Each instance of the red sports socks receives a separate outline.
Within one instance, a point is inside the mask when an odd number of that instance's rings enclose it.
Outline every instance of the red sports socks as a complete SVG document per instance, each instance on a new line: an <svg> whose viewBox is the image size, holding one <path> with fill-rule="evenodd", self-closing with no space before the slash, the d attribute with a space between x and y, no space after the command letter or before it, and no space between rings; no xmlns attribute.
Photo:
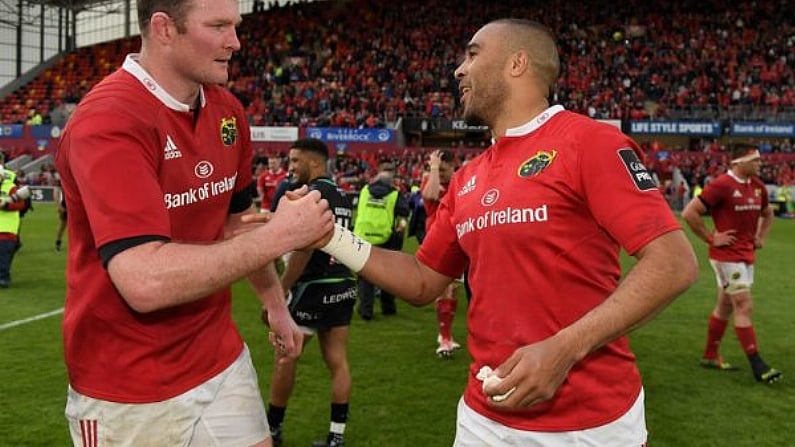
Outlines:
<svg viewBox="0 0 795 447"><path fill-rule="evenodd" d="M718 357L718 352L722 338L728 325L728 321L719 319L715 315L711 315L709 320L708 327L707 342L703 357L706 359L714 359Z"/></svg>
<svg viewBox="0 0 795 447"><path fill-rule="evenodd" d="M758 352L758 347L756 339L755 332L753 326L746 327L735 327L735 332L737 336L741 346L747 356L752 356Z"/></svg>
<svg viewBox="0 0 795 447"><path fill-rule="evenodd" d="M452 340L452 325L456 310L457 304L457 300L452 298L440 298L436 300L436 308L437 318L439 325L439 333L443 340Z"/></svg>

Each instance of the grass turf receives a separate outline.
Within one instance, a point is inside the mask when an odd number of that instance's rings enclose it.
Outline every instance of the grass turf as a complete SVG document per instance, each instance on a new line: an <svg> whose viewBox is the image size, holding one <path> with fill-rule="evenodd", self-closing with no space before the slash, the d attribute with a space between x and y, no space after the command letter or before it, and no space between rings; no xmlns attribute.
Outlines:
<svg viewBox="0 0 795 447"><path fill-rule="evenodd" d="M698 366L706 332L706 323L715 299L714 277L706 260L704 243L694 240L702 271L701 279L656 319L630 336L644 380L651 447L711 446L754 447L795 445L795 421L790 413L795 406L792 378L795 373L795 347L790 332L795 326L793 256L795 252L795 220L776 219L766 247L759 254L756 267L754 320L762 355L773 366L785 372L783 381L772 386L755 383L731 328L727 333L721 351L725 359L741 367L739 372L708 371ZM453 360L439 360L435 355L436 320L433 306L415 308L400 302L397 315L364 322L355 315L350 331L349 357L353 380L350 416L346 434L348 446L450 446L455 428L455 407L465 382L469 358L462 349ZM63 446L71 445L63 413L67 383L60 334L61 314L0 330L0 446ZM63 306L65 252L56 252L53 245L57 219L54 205L40 204L22 220L23 245L14 262L12 287L0 290L0 326L59 309ZM328 429L330 387L329 378L314 339L300 360L296 385L285 419L285 447L306 446L313 440L323 438ZM267 332L259 319L259 305L246 283L234 284L234 317L253 354L263 394L267 398L272 353L267 341ZM463 345L466 338L465 307L461 299L453 333ZM416 244L409 238L406 249L412 251ZM633 259L624 256L623 262L630 267Z"/></svg>

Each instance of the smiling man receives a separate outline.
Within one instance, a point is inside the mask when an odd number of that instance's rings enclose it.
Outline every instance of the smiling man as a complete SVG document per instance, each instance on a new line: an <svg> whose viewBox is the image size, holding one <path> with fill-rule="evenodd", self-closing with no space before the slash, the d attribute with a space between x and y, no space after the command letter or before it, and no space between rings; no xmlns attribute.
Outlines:
<svg viewBox="0 0 795 447"><path fill-rule="evenodd" d="M122 67L94 87L80 103L64 132L56 161L69 214L69 248L63 333L69 384L66 413L75 446L271 446L269 428L251 357L231 317L230 284L247 277L267 311L269 325L280 362L300 355L302 335L287 309L272 261L288 251L306 248L332 231L333 221L327 202L315 191L298 190L278 208L267 225L245 225L242 216L256 214L251 195L252 150L246 118L239 102L218 84L226 83L229 58L241 47L234 28L241 22L237 0L141 0L137 3L142 40L141 53L128 55Z"/></svg>
<svg viewBox="0 0 795 447"><path fill-rule="evenodd" d="M541 24L520 19L503 19L486 24L469 40L463 61L456 71L466 123L488 125L495 141L490 148L454 173L427 235L415 256L371 246L339 226L323 250L358 272L360 276L416 305L432 303L447 285L468 268L472 294L467 313L467 348L472 358L467 384L458 406L455 446L531 446L562 447L575 445L642 446L647 442L643 385L626 335L656 315L697 279L698 268L692 246L641 162L639 146L616 128L549 104L548 97L556 82L560 64L553 35ZM638 259L634 267L623 276L619 256L621 248Z"/></svg>

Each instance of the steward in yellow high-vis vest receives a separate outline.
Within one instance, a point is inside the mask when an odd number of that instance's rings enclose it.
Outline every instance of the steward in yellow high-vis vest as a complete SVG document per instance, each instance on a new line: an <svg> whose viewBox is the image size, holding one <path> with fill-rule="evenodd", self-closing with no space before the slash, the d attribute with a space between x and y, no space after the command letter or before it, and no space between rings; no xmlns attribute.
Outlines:
<svg viewBox="0 0 795 447"><path fill-rule="evenodd" d="M385 243L391 238L395 228L395 209L400 193L390 186L389 191L383 196L374 195L371 191L370 185L365 185L360 193L357 207L356 222L354 233L374 245L380 245ZM375 189L378 195L378 187L374 184Z"/></svg>
<svg viewBox="0 0 795 447"><path fill-rule="evenodd" d="M13 171L0 167L0 210L0 288L6 288L10 286L11 278L10 271L14 255L19 246L20 211L24 210L27 206L25 195L29 196L26 187L23 191L16 185L16 175Z"/></svg>
<svg viewBox="0 0 795 447"><path fill-rule="evenodd" d="M394 174L394 168L390 162L380 162L378 173L372 182L362 188L358 200L353 232L360 237L374 245L393 250L401 251L403 244L404 232L407 226L407 219L410 213L408 199L393 186ZM375 286L360 277L359 282L359 302L358 313L364 320L372 320L373 314ZM382 314L391 315L396 313L395 297L382 289L380 295Z"/></svg>

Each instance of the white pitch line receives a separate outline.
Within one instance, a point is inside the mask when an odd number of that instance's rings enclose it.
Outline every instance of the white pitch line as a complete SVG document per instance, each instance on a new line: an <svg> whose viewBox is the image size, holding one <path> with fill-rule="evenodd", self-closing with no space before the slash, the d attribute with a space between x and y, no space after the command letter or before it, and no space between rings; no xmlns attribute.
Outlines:
<svg viewBox="0 0 795 447"><path fill-rule="evenodd" d="M0 331L28 323L36 321L60 314L64 313L64 308L60 308L55 310L24 319L12 321L4 324L0 325Z"/></svg>

